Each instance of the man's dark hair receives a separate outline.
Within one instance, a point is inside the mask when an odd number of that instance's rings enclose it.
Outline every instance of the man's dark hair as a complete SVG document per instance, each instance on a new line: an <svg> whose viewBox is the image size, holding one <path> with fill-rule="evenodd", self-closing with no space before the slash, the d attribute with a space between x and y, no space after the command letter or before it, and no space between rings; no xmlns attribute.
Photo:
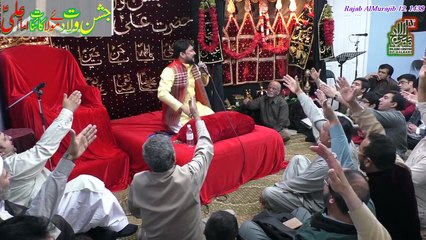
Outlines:
<svg viewBox="0 0 426 240"><path fill-rule="evenodd" d="M148 138L148 139L143 146L143 156L145 162L153 172L164 172L172 168L175 164L175 153L169 136L162 134L156 134Z"/></svg>
<svg viewBox="0 0 426 240"><path fill-rule="evenodd" d="M366 137L369 141L369 145L364 148L363 154L367 157L369 157L376 167L377 169L382 170L390 168L395 165L396 155L396 147L392 139L385 135L376 133L371 133Z"/></svg>
<svg viewBox="0 0 426 240"><path fill-rule="evenodd" d="M204 234L207 240L233 240L237 238L238 232L238 223L236 217L230 213L225 211L218 211L214 212L208 220L205 227Z"/></svg>
<svg viewBox="0 0 426 240"><path fill-rule="evenodd" d="M354 128L352 122L347 118L342 116L338 116L338 118L343 129L349 144L352 140L352 137L354 132Z"/></svg>
<svg viewBox="0 0 426 240"><path fill-rule="evenodd" d="M377 110L378 108L381 96L381 94L380 96L377 92L371 91L373 92L367 92L363 94L362 98L366 98L364 99L368 100L369 104L372 105L370 104L375 104L375 108L373 108Z"/></svg>
<svg viewBox="0 0 426 240"><path fill-rule="evenodd" d="M0 223L0 235L2 240L46 240L49 235L49 222L48 218L25 215L20 215L8 219Z"/></svg>
<svg viewBox="0 0 426 240"><path fill-rule="evenodd" d="M397 103L396 107L394 108L399 111L406 109L405 108L405 106L407 101L400 93L400 92L394 90L390 90L386 92L386 94L389 93L393 94L392 101L393 102Z"/></svg>
<svg viewBox="0 0 426 240"><path fill-rule="evenodd" d="M367 93L370 89L370 82L365 78L357 78L353 80L356 81L360 81L361 83L361 87L363 90L364 88Z"/></svg>
<svg viewBox="0 0 426 240"><path fill-rule="evenodd" d="M413 82L413 87L417 89L418 87L418 80L415 75L411 74L404 74L400 75L397 79L398 82L403 79L405 79L410 82Z"/></svg>
<svg viewBox="0 0 426 240"><path fill-rule="evenodd" d="M188 40L178 40L174 42L173 47L173 55L172 57L176 59L177 58L178 58L181 52L185 52L189 47L190 46L192 45L190 41Z"/></svg>
<svg viewBox="0 0 426 240"><path fill-rule="evenodd" d="M367 180L363 174L359 171L350 169L346 169L345 168L344 173L349 183L356 194L360 199L363 202L367 204L370 199L370 195L369 186ZM329 184L330 195L331 194L335 200L337 206L339 210L343 213L347 214L349 210L342 196L333 190ZM360 183L359 178L362 177L365 181L361 182Z"/></svg>
<svg viewBox="0 0 426 240"><path fill-rule="evenodd" d="M391 65L387 64L381 64L378 69L388 69L388 72L389 76L393 76L392 75L394 71L393 67Z"/></svg>

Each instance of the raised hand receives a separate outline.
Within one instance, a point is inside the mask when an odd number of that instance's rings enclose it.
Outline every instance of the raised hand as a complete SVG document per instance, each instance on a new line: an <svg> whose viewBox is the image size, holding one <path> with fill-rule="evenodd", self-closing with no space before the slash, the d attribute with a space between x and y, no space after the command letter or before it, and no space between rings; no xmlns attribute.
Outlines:
<svg viewBox="0 0 426 240"><path fill-rule="evenodd" d="M311 145L310 150L316 153L324 159L325 159L330 169L341 169L341 168L340 164L336 158L336 155L328 148L323 144L319 142L318 146L312 146Z"/></svg>
<svg viewBox="0 0 426 240"><path fill-rule="evenodd" d="M198 120L200 117L198 111L198 109L196 103L196 99L193 97L191 97L189 101L189 109L191 114L194 118L194 119Z"/></svg>
<svg viewBox="0 0 426 240"><path fill-rule="evenodd" d="M361 200L358 197L349 183L340 164L333 153L323 144L319 143L318 146L311 146L310 149L325 159L329 167L327 183L333 190L341 195L345 201L349 210L352 211L360 207L362 204Z"/></svg>
<svg viewBox="0 0 426 240"><path fill-rule="evenodd" d="M287 75L283 77L283 85L287 87L291 92L297 94L302 92L302 91L299 84L297 76L294 78L288 75Z"/></svg>
<svg viewBox="0 0 426 240"><path fill-rule="evenodd" d="M318 72L315 68L311 68L310 73L311 78L314 80L318 80L320 77L321 69L318 70Z"/></svg>
<svg viewBox="0 0 426 240"><path fill-rule="evenodd" d="M418 100L418 96L416 95L403 90L400 91L402 96L409 102L413 104L417 104Z"/></svg>
<svg viewBox="0 0 426 240"><path fill-rule="evenodd" d="M64 92L63 101L63 108L65 108L73 112L78 108L81 103L81 97L82 95L80 91L76 90L68 97Z"/></svg>
<svg viewBox="0 0 426 240"><path fill-rule="evenodd" d="M96 125L92 125L90 124L84 128L76 137L76 132L72 129L70 130L71 136L71 140L70 145L67 151L71 159L69 159L74 161L74 160L81 156L91 143L95 140L97 136L96 137L97 130Z"/></svg>
<svg viewBox="0 0 426 240"><path fill-rule="evenodd" d="M320 87L320 89L326 96L330 98L334 98L336 95L338 91L337 91L336 87L332 86L328 86L327 84L322 84Z"/></svg>
<svg viewBox="0 0 426 240"><path fill-rule="evenodd" d="M326 102L327 101L327 97L323 91L319 89L315 91L315 94L317 98L315 100L321 105L323 105L325 101Z"/></svg>
<svg viewBox="0 0 426 240"><path fill-rule="evenodd" d="M337 80L340 90L341 96L346 102L350 102L355 101L355 99L357 95L357 91L353 89L352 88L344 77L342 77Z"/></svg>

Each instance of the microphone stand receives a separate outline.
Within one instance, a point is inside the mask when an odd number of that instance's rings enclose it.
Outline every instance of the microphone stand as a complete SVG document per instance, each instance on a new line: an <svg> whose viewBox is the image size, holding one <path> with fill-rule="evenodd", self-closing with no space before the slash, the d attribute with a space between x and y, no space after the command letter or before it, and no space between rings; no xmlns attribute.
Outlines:
<svg viewBox="0 0 426 240"><path fill-rule="evenodd" d="M42 102L41 98L43 91L40 89L35 88L23 96L6 108L6 110L8 110L24 99L31 95L32 93L36 93L37 95L39 112L41 120L42 125L43 133L46 131L46 127L44 115L42 107ZM53 169L51 158L49 158L49 161L50 169Z"/></svg>
<svg viewBox="0 0 426 240"><path fill-rule="evenodd" d="M356 55L355 70L355 78L357 78L357 74L358 62L358 55ZM357 36L357 39L355 43L355 52L358 52L359 38L359 36Z"/></svg>
<svg viewBox="0 0 426 240"><path fill-rule="evenodd" d="M41 97L42 93L43 93L41 89L39 90L35 90L36 95L37 93L38 103L39 110L42 126L43 130L43 134L46 131L46 127L44 115L42 108L42 104L41 104L42 102Z"/></svg>

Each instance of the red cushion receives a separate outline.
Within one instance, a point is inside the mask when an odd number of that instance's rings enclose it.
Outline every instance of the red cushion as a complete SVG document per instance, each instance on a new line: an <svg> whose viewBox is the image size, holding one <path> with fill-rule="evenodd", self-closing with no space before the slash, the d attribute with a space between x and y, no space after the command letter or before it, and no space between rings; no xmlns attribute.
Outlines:
<svg viewBox="0 0 426 240"><path fill-rule="evenodd" d="M214 142L238 136L252 132L255 126L254 120L250 116L234 111L225 111L221 112L218 112L214 114L201 117L204 121L209 132L212 140ZM181 142L186 142L186 137L187 125L190 124L194 133L194 137L195 143L197 139L197 135L194 118L182 127L178 133L177 137Z"/></svg>

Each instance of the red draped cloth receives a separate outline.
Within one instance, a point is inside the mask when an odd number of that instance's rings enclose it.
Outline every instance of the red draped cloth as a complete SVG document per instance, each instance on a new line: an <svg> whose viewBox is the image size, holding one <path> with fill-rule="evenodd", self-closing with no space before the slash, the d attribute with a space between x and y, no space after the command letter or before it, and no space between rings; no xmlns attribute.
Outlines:
<svg viewBox="0 0 426 240"><path fill-rule="evenodd" d="M58 115L62 108L63 94L70 94L75 90L81 91L83 97L81 105L74 114L74 119L72 127L77 133L89 124L96 124L98 128L97 138L83 155L76 162L76 166L71 175L71 179L81 174L89 174L95 176L104 181L106 186L112 190L120 190L126 188L129 182L129 156L117 146L112 134L109 116L101 100L99 89L88 85L76 61L70 52L63 49L59 49L47 46L20 46L4 50L0 54L0 73L7 105L11 104L29 92L42 81L47 84L42 90L42 106L47 128ZM38 140L43 133L42 123L39 114L37 95L32 94L9 110L12 127L17 128L32 128ZM53 165L57 164L69 145L70 137L66 136L63 140L56 154L52 157Z"/></svg>
<svg viewBox="0 0 426 240"><path fill-rule="evenodd" d="M252 132L240 136L218 141L214 143L214 156L210 166L204 183L200 193L201 203L206 204L211 202L212 198L229 193L239 188L239 186L251 180L260 178L279 171L281 169L286 167L287 163L284 159L285 153L284 145L281 137L275 130L261 126L256 125ZM157 111L112 121L113 132L119 145L130 154L130 170L132 175L148 169L142 154L142 146L151 134L164 130L161 118L161 112ZM175 134L172 138L173 145L176 155L176 164L183 165L191 161L195 148L176 141Z"/></svg>

